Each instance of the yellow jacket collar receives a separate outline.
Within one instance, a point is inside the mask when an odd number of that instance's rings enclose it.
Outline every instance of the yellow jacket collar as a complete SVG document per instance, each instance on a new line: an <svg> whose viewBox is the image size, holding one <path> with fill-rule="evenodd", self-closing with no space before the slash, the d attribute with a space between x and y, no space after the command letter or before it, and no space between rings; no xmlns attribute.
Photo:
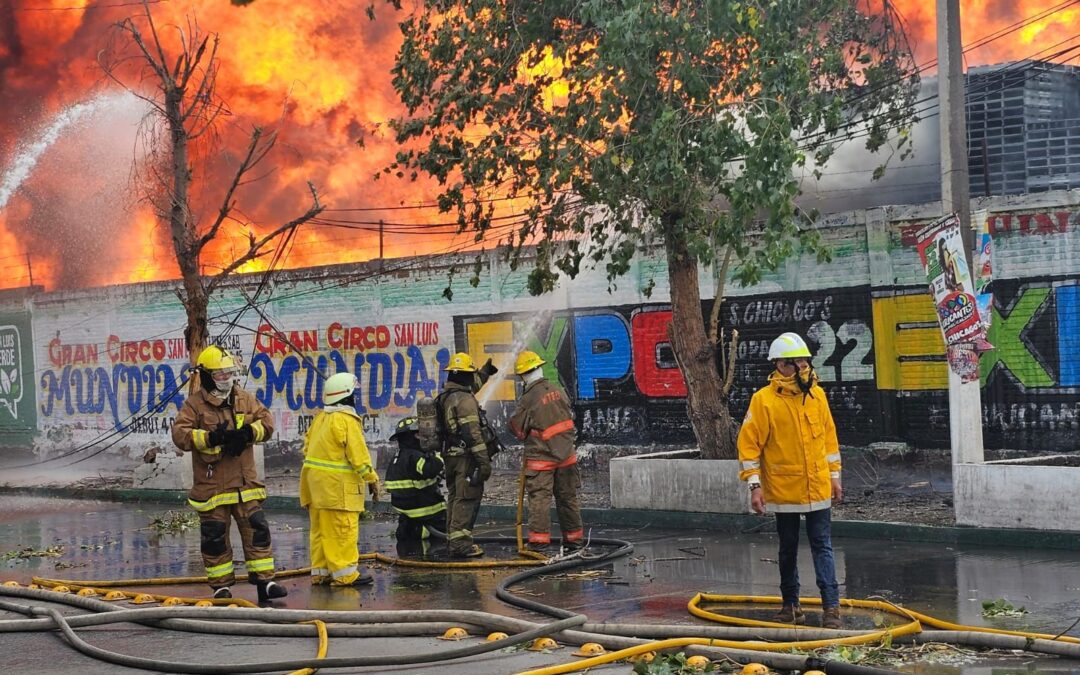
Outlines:
<svg viewBox="0 0 1080 675"><path fill-rule="evenodd" d="M775 388L778 394L793 396L802 395L805 393L799 387L795 375L787 376L782 375L777 370L769 375L769 382L771 387ZM816 372L811 372L811 387L818 385L818 376Z"/></svg>
<svg viewBox="0 0 1080 675"><path fill-rule="evenodd" d="M349 414L359 419L360 417L352 406L336 404L332 404L324 406L324 412L328 413L341 412Z"/></svg>

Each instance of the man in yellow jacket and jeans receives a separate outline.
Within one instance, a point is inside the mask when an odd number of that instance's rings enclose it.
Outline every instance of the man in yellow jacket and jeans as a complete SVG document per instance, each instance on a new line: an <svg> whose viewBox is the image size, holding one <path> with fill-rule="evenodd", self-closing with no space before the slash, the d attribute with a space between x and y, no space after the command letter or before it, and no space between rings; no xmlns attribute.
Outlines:
<svg viewBox="0 0 1080 675"><path fill-rule="evenodd" d="M372 494L377 494L377 477L363 434L361 420L354 407L354 391L359 387L355 375L342 371L325 380L323 394L324 410L316 416L305 437L304 460L300 478L300 505L309 510L310 527L309 534L311 577L313 584L345 587L372 584L372 576L359 573L359 515L364 511L365 483Z"/></svg>
<svg viewBox="0 0 1080 675"><path fill-rule="evenodd" d="M834 629L842 628L839 607L839 592L831 540L831 504L842 500L841 459L835 425L825 395L810 364L811 355L805 342L797 333L781 334L771 345L768 356L775 366L768 384L753 395L739 434L738 447L741 469L740 478L749 484L751 508L760 515L770 511L776 514L776 524L779 537L779 561L783 606L773 621L797 624L805 623L805 616L800 606L797 561L800 519L804 515L823 609L822 627Z"/></svg>

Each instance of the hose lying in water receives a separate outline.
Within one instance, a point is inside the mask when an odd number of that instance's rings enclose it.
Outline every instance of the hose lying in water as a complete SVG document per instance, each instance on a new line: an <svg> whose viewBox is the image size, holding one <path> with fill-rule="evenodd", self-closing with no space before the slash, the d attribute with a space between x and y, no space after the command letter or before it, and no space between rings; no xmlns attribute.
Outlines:
<svg viewBox="0 0 1080 675"><path fill-rule="evenodd" d="M58 626L70 644L81 653L106 662L127 667L168 672L201 674L253 673L310 668L334 668L402 665L437 662L468 657L503 649L507 646L529 641L582 624L587 619L583 616L574 616L512 635L504 639L436 653L409 655L319 658L272 662L228 664L195 664L188 662L174 662L127 655L96 647L82 640L70 624L70 620L57 610L52 608L0 601L0 608L34 617L49 617L51 629ZM182 613L197 612L213 612L235 617L237 612L252 612L261 616L247 617L266 619L271 615L291 610L256 610L176 607L164 609L168 612ZM340 612L303 612L319 616L317 620L341 622ZM106 623L132 620L110 612L99 616ZM277 626L259 626L267 630L262 635L273 635ZM316 633L318 626L307 624L302 627ZM12 589L0 588L0 595L9 595ZM222 632L220 622L211 622ZM138 612L155 610L134 610Z"/></svg>
<svg viewBox="0 0 1080 675"><path fill-rule="evenodd" d="M331 623L325 628L330 637L413 636L437 634L452 626L468 626L470 630L497 630L517 633L512 639L489 643L489 649L472 652L458 650L419 657L416 663L462 658L530 639L529 635L551 636L563 643L601 642L610 647L621 649L652 644L650 640L616 635L568 630L557 623L544 626L526 620L470 610L322 611L317 610L169 607L124 609L96 598L22 587L0 587L0 595L65 604L97 613L65 617L69 630L63 631L66 635L78 628L124 622L146 624L179 631L264 637L311 637L316 635L316 626L296 622L319 620ZM896 675L893 671L858 667L846 673L834 672L825 666L835 663L811 656L760 652L749 649L723 649L689 646L685 652L732 659L743 663L758 662L775 669L794 670L824 670L831 675ZM233 670L198 670L199 666L187 664L191 669L182 671L158 664L175 672L262 672L256 669L279 670L298 667L334 667L334 661L323 659L318 661L244 665L247 669L237 669L236 664L220 667ZM50 631L59 627L54 617L45 613L30 619L0 621L0 632ZM409 663L398 657L365 657L383 660L377 662L351 663L352 667ZM606 624L626 631L678 629L674 626L637 626L630 624ZM140 667L128 661L119 664ZM118 660L125 655L113 655Z"/></svg>

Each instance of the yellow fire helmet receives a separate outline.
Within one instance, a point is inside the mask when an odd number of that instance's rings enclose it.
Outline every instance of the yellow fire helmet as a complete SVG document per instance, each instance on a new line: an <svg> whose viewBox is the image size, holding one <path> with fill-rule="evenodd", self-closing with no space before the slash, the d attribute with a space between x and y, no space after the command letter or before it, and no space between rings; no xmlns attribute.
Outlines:
<svg viewBox="0 0 1080 675"><path fill-rule="evenodd" d="M210 371L236 367L235 360L229 352L214 344L203 349L198 356L197 363L198 366Z"/></svg>
<svg viewBox="0 0 1080 675"><path fill-rule="evenodd" d="M749 663L744 665L740 671L741 675L766 675L769 673L769 669L764 665L760 663Z"/></svg>
<svg viewBox="0 0 1080 675"><path fill-rule="evenodd" d="M476 372L476 368L470 355L463 352L458 352L453 355L445 369L447 371Z"/></svg>
<svg viewBox="0 0 1080 675"><path fill-rule="evenodd" d="M547 363L539 355L532 351L523 351L517 357L515 364L515 375L522 375Z"/></svg>

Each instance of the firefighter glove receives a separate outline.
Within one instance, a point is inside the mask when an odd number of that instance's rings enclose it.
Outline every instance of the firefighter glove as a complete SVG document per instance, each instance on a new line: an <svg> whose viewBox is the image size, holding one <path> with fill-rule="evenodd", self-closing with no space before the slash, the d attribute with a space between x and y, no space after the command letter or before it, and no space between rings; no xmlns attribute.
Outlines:
<svg viewBox="0 0 1080 675"><path fill-rule="evenodd" d="M243 428L225 431L224 451L231 456L240 456L248 446L254 440L254 434L251 427L241 427Z"/></svg>
<svg viewBox="0 0 1080 675"><path fill-rule="evenodd" d="M498 373L499 369L494 365L491 358L488 358L484 364L480 367L479 371L486 381L491 376Z"/></svg>
<svg viewBox="0 0 1080 675"><path fill-rule="evenodd" d="M225 444L227 431L226 425L223 421L214 429L210 431L207 437L207 442L210 447L216 447Z"/></svg>
<svg viewBox="0 0 1080 675"><path fill-rule="evenodd" d="M481 451L473 453L475 460L479 468L481 481L486 482L491 476L492 471L491 462L486 452Z"/></svg>

